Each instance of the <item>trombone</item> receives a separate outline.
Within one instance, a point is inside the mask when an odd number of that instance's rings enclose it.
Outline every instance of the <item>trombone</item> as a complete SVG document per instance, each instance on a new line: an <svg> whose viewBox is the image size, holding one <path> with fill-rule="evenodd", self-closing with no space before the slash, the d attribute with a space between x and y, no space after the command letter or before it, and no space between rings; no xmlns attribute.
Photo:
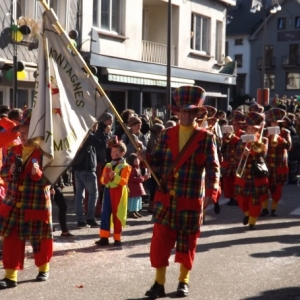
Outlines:
<svg viewBox="0 0 300 300"><path fill-rule="evenodd" d="M242 141L246 143L242 154L236 171L236 176L240 178L242 177L246 166L251 149L251 147L249 149L248 144L249 142L252 147L252 143L254 142L255 138L254 134L245 134L241 136Z"/></svg>

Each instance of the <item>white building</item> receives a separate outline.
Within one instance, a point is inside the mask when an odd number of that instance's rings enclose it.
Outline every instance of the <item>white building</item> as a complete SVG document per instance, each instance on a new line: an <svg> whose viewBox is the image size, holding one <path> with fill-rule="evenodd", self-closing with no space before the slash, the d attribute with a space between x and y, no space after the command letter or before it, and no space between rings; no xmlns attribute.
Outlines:
<svg viewBox="0 0 300 300"><path fill-rule="evenodd" d="M167 98L167 73L168 33L171 33L170 77L171 87L175 88L182 85L199 85L207 91L206 103L217 107L226 111L231 96L230 91L236 83L236 77L232 74L219 73L224 63L225 55L225 47L226 13L227 9L235 4L236 0L220 0L216 1L204 0L191 1L187 0L171 0L171 31L168 30L168 0L70 0L60 1L56 0L49 3L53 7L66 30L76 29L79 33L77 41L78 48L89 65L96 66L99 82L119 112L127 108L132 108L140 114L153 109L162 117L166 111L164 107L171 102ZM32 12L39 18L39 9L34 8L35 0L21 0L28 15ZM0 48L0 57L4 56Z"/></svg>

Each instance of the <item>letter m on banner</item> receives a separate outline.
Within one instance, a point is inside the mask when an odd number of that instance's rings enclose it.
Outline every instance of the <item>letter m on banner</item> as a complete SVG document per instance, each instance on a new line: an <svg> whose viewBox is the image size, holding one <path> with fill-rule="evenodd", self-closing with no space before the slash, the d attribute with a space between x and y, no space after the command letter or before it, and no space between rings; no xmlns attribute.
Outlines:
<svg viewBox="0 0 300 300"><path fill-rule="evenodd" d="M43 31L39 46L38 66L36 80L35 92L33 102L33 110L29 132L29 139L36 142L44 153L43 162L43 171L44 175L51 183L55 183L59 177L67 170L86 137L88 132L102 113L109 107L114 109L111 103L99 85L86 65L83 59L72 44L67 34L61 27L56 16L53 11L46 7L46 11L43 14Z"/></svg>

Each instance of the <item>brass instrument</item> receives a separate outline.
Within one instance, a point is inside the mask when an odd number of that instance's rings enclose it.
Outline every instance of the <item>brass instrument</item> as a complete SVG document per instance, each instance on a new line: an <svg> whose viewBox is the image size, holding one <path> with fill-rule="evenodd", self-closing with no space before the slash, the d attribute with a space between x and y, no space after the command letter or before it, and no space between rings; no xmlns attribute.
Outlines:
<svg viewBox="0 0 300 300"><path fill-rule="evenodd" d="M231 141L232 137L236 136L235 135L233 131L232 133L231 133L227 136L223 136L223 140L225 143L229 143Z"/></svg>
<svg viewBox="0 0 300 300"><path fill-rule="evenodd" d="M241 138L244 143L244 141L246 142L245 147L241 156L236 172L236 176L238 177L242 177L247 163L251 148L253 144L253 142L255 138L253 134L244 134L246 135L242 135ZM249 143L251 147L249 149L248 145Z"/></svg>
<svg viewBox="0 0 300 300"><path fill-rule="evenodd" d="M264 128L264 122L261 127L261 130L260 135L258 141L253 142L253 144L252 148L256 153L260 153L264 151L265 146L263 142L262 141L263 134Z"/></svg>
<svg viewBox="0 0 300 300"><path fill-rule="evenodd" d="M278 145L278 137L280 133L280 128L277 126L273 127L268 127L269 135L272 135L272 138L270 144L273 147L277 147Z"/></svg>
<svg viewBox="0 0 300 300"><path fill-rule="evenodd" d="M196 120L198 124L199 127L201 128L203 125L206 120L207 122L207 116L206 116L202 119L198 119Z"/></svg>
<svg viewBox="0 0 300 300"><path fill-rule="evenodd" d="M277 147L278 145L278 134L275 134L272 139L270 144L271 144L272 147Z"/></svg>
<svg viewBox="0 0 300 300"><path fill-rule="evenodd" d="M250 150L252 149L248 148L248 143L246 143L245 147L240 160L236 171L236 176L240 178L242 177L247 163L250 152ZM248 151L247 152L247 153L244 152Z"/></svg>

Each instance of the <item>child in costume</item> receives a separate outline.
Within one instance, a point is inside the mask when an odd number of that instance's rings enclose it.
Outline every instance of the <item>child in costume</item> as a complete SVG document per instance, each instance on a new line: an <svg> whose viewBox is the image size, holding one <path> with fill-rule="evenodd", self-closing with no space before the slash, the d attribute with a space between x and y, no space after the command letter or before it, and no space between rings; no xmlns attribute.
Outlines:
<svg viewBox="0 0 300 300"><path fill-rule="evenodd" d="M124 158L127 150L126 146L122 141L118 141L117 137L115 136L108 142L108 146L111 147L111 152L112 162L107 163L103 170L100 180L101 184L105 185L102 208L100 231L100 239L94 243L100 246L105 246L109 245L110 229L112 220L114 231L113 237L115 246L121 245L121 239L122 227L125 227L126 221L127 210L128 192L127 185L131 170L131 166L129 166Z"/></svg>
<svg viewBox="0 0 300 300"><path fill-rule="evenodd" d="M146 195L145 188L144 190L143 182L149 178L149 174L145 174L144 177L141 173L140 165L140 161L138 158L136 153L131 153L128 158L128 163L132 168L128 184L129 189L128 208L128 217L137 219L138 218L142 217L142 216L139 212L142 208L142 195Z"/></svg>

